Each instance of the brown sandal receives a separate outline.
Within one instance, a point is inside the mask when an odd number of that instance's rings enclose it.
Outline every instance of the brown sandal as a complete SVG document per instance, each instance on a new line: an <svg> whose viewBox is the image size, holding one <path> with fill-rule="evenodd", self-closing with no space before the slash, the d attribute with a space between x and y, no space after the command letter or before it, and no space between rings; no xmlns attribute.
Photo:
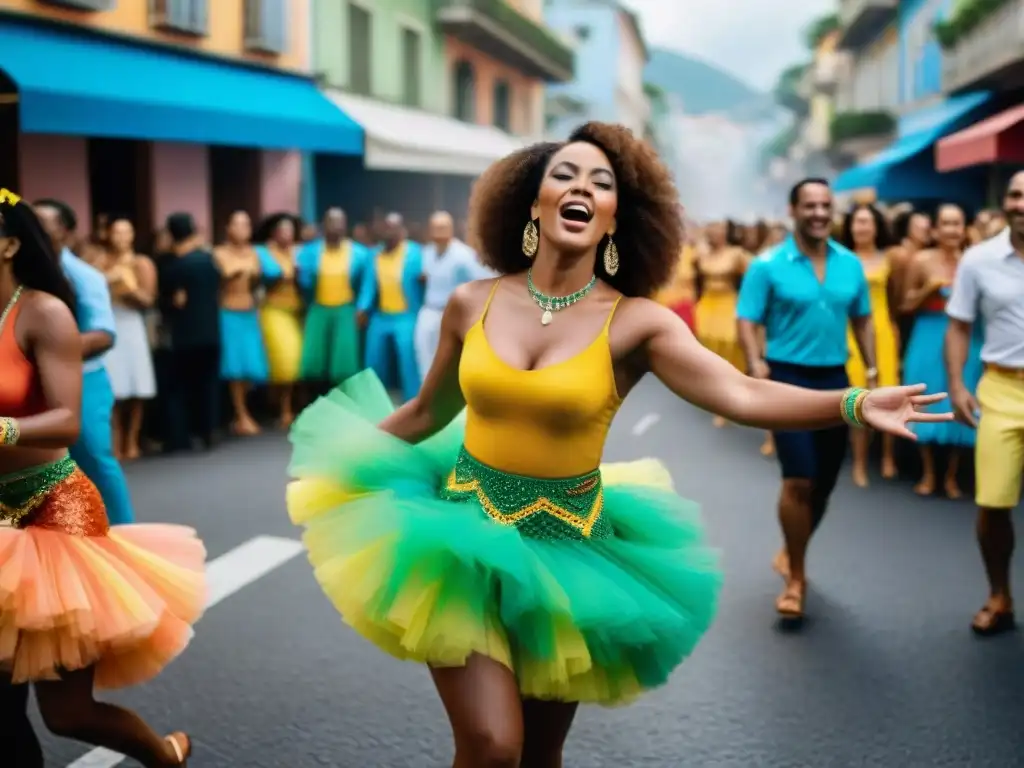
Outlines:
<svg viewBox="0 0 1024 768"><path fill-rule="evenodd" d="M788 622L794 622L801 621L804 617L804 610L803 612L805 592L796 585L787 585L783 592L776 600L776 609L781 619Z"/></svg>
<svg viewBox="0 0 1024 768"><path fill-rule="evenodd" d="M177 764L181 766L186 766L188 758L191 756L192 748L192 744L190 738L185 734L181 732L175 732L165 737L165 739L171 746L175 754L177 760ZM184 741L184 747L181 745Z"/></svg>
<svg viewBox="0 0 1024 768"><path fill-rule="evenodd" d="M1015 629L1015 616L1013 610L996 610L986 604L975 616L971 626L974 633L980 636L994 636Z"/></svg>

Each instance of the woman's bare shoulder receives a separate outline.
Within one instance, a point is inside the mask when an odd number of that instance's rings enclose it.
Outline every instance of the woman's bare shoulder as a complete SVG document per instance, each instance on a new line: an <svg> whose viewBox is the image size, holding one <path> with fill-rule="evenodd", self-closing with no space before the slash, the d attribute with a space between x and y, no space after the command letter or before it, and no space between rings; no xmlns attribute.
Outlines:
<svg viewBox="0 0 1024 768"><path fill-rule="evenodd" d="M26 324L25 331L32 339L49 338L59 338L69 334L77 336L78 331L75 319L69 307L61 300L55 296L46 292L28 289L23 298L22 317Z"/></svg>

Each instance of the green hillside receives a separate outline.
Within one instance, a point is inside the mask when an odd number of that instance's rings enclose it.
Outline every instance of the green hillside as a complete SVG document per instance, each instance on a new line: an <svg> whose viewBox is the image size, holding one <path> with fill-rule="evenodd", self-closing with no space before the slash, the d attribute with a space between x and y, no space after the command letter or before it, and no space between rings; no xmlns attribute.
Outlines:
<svg viewBox="0 0 1024 768"><path fill-rule="evenodd" d="M666 92L678 96L686 114L703 114L713 112L730 112L754 102L764 102L764 95L738 79L715 66L674 51L653 47L645 72L645 80Z"/></svg>

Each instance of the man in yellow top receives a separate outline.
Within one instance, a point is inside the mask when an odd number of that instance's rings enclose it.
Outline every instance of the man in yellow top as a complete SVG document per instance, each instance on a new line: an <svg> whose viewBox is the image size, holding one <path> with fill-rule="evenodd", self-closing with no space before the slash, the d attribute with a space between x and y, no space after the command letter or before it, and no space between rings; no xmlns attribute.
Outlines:
<svg viewBox="0 0 1024 768"><path fill-rule="evenodd" d="M309 307L306 319L301 366L301 375L304 380L332 384L338 383L361 370L356 301L360 285L372 257L370 250L347 237L347 216L341 208L331 207L325 212L322 222L323 237L304 245L297 258L297 282Z"/></svg>
<svg viewBox="0 0 1024 768"><path fill-rule="evenodd" d="M421 381L415 354L414 338L417 315L423 303L424 288L421 278L423 271L422 251L419 244L408 240L402 215L391 213L384 219L382 244L373 255L360 285L357 304L359 321L366 326L366 364L375 371L386 387L394 383L392 358L398 361L398 382L405 400L411 399L418 393Z"/></svg>

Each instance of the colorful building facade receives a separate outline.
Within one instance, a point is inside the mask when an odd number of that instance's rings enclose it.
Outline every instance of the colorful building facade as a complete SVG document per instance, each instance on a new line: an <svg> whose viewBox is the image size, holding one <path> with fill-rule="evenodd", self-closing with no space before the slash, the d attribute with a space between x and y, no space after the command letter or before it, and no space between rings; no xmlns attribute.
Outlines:
<svg viewBox="0 0 1024 768"><path fill-rule="evenodd" d="M587 120L598 120L623 124L638 136L642 136L651 116L651 107L644 91L644 69L649 58L648 50L636 15L617 0L553 0L546 5L545 20L555 29L574 42L578 63L575 76L571 82L551 85L547 92L550 103L547 130L554 138L564 138L573 127ZM562 110L567 98L580 104L577 110Z"/></svg>
<svg viewBox="0 0 1024 768"><path fill-rule="evenodd" d="M465 215L471 181L496 160L540 135L543 124L543 83L572 77L573 51L543 24L540 0L394 0L388 3L363 0L313 0L313 66L334 102L364 128L366 149L362 157L315 156L316 206L342 205L354 220L367 221L391 210L402 212L414 230L436 209L449 209L458 219Z"/></svg>
<svg viewBox="0 0 1024 768"><path fill-rule="evenodd" d="M96 214L127 215L143 238L159 229L168 212L190 211L209 238L217 240L232 210L245 209L255 217L279 210L300 210L304 150L357 154L362 150L362 130L319 92L310 77L310 0L163 0L159 4L137 0L75 0L74 4L23 0L0 0L0 47L4 52L0 90L6 96L0 114L0 131L6 140L0 149L0 181L30 198L50 196L65 200L76 210L86 232Z"/></svg>

